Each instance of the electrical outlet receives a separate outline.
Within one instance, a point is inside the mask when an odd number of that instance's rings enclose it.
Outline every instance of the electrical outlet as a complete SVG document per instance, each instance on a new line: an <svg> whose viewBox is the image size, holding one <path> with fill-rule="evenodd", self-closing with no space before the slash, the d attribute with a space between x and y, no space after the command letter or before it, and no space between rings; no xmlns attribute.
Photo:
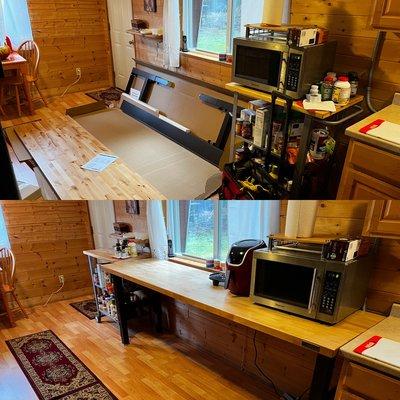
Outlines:
<svg viewBox="0 0 400 400"><path fill-rule="evenodd" d="M59 275L59 280L60 284L64 284L65 283L65 279L64 275Z"/></svg>
<svg viewBox="0 0 400 400"><path fill-rule="evenodd" d="M82 72L81 68L76 68L76 75L77 77L81 77L82 76Z"/></svg>

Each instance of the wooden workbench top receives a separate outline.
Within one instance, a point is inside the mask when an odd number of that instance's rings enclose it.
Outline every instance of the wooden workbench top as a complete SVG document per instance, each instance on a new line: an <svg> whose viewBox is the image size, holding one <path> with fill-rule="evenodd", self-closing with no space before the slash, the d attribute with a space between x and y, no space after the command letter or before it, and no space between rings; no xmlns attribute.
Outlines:
<svg viewBox="0 0 400 400"><path fill-rule="evenodd" d="M134 199L138 200L157 199L164 199L163 195L148 182L132 170L120 159L100 173L84 170L80 167L100 153L113 154L109 149L71 118L60 113L52 111L47 118L42 118L38 121L34 121L14 127L15 132L45 177L56 195L62 200L119 200Z"/></svg>
<svg viewBox="0 0 400 400"><path fill-rule="evenodd" d="M104 266L105 271L185 303L243 325L300 346L311 347L325 356L334 357L342 346L385 319L378 315L366 312L357 312L343 321L333 326L324 325L316 322L253 304L252 299L233 296L221 287L214 287L208 277L208 272L166 261L161 261L151 259L138 261L128 260Z"/></svg>
<svg viewBox="0 0 400 400"><path fill-rule="evenodd" d="M360 128L361 129L375 121L379 119L382 119L386 121L400 125L400 105L391 105L370 116L350 127L346 130L346 134L352 138L357 140L379 148L388 151L392 152L396 154L400 154L400 145L369 135L364 134L360 132Z"/></svg>
<svg viewBox="0 0 400 400"><path fill-rule="evenodd" d="M335 113L324 111L306 111L303 107L298 105L296 101L294 101L292 109L295 111L321 119L326 119L342 111L351 107L359 104L363 102L364 97L359 95L351 99L349 103L344 106L336 105L337 112ZM263 100L267 102L271 102L272 98L271 94L265 92L261 92L250 88L245 87L237 83L232 82L225 85L225 88L229 91L233 93L237 93L248 98L253 99L258 99ZM277 104L281 106L285 106L285 101L277 98Z"/></svg>

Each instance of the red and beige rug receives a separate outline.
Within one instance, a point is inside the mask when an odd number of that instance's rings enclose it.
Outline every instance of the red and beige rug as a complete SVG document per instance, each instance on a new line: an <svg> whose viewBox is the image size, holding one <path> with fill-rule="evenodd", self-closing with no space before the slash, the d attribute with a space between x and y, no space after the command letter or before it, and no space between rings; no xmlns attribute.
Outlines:
<svg viewBox="0 0 400 400"><path fill-rule="evenodd" d="M40 400L118 400L99 380L68 348L51 330L35 334L13 339L6 342L8 346Z"/></svg>
<svg viewBox="0 0 400 400"><path fill-rule="evenodd" d="M97 313L97 306L95 301L93 300L87 300L78 302L72 303L70 303L70 307L71 306L84 315L89 319L92 320L96 317Z"/></svg>

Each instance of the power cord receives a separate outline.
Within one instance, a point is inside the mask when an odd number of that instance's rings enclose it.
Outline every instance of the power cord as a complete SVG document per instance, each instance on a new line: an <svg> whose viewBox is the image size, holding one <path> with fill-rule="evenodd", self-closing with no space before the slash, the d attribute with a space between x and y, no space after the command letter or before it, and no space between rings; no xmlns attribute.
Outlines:
<svg viewBox="0 0 400 400"><path fill-rule="evenodd" d="M264 378L268 380L271 384L275 392L280 399L282 395L279 391L273 380L264 372L258 364L258 350L256 342L256 338L257 332L256 330L254 331L253 342L255 354L255 357L254 362L257 369Z"/></svg>
<svg viewBox="0 0 400 400"><path fill-rule="evenodd" d="M77 75L77 79L71 84L67 87L61 96L62 99L72 87L78 83L79 83L79 82L82 78L82 74L81 72Z"/></svg>
<svg viewBox="0 0 400 400"><path fill-rule="evenodd" d="M47 306L54 295L55 295L61 292L61 290L64 288L65 282L64 278L62 281L61 287L56 291L51 294L48 299L44 305L44 307L48 307Z"/></svg>
<svg viewBox="0 0 400 400"><path fill-rule="evenodd" d="M258 350L256 342L256 339L257 331L254 331L253 342L255 353L255 357L254 362L257 369L263 377L269 381L273 387L274 391L280 399L287 399L289 395L282 395L279 391L273 380L264 372L258 364ZM296 400L303 400L304 396L309 392L311 388L307 388L300 396L295 399Z"/></svg>

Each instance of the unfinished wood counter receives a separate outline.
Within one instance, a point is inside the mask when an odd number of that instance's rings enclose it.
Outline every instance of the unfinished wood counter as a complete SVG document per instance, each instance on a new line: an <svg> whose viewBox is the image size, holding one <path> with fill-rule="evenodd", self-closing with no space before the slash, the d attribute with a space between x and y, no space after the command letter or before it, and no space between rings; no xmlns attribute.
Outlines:
<svg viewBox="0 0 400 400"><path fill-rule="evenodd" d="M49 111L39 120L13 127L16 134L34 161L41 174L53 192L55 197L62 200L103 200L110 199L114 200L127 199L145 200L150 199L164 199L165 197L146 180L132 170L120 159L100 173L85 170L80 167L100 153L113 154L110 150L71 118L55 111Z"/></svg>
<svg viewBox="0 0 400 400"><path fill-rule="evenodd" d="M361 334L382 321L384 317L371 313L359 311L334 326L329 326L274 310L255 305L250 298L237 297L232 295L221 287L214 287L208 277L208 272L166 261L161 261L151 259L135 261L129 260L103 266L105 272L135 283L174 299L272 336L309 349L331 358L335 357L341 347Z"/></svg>

